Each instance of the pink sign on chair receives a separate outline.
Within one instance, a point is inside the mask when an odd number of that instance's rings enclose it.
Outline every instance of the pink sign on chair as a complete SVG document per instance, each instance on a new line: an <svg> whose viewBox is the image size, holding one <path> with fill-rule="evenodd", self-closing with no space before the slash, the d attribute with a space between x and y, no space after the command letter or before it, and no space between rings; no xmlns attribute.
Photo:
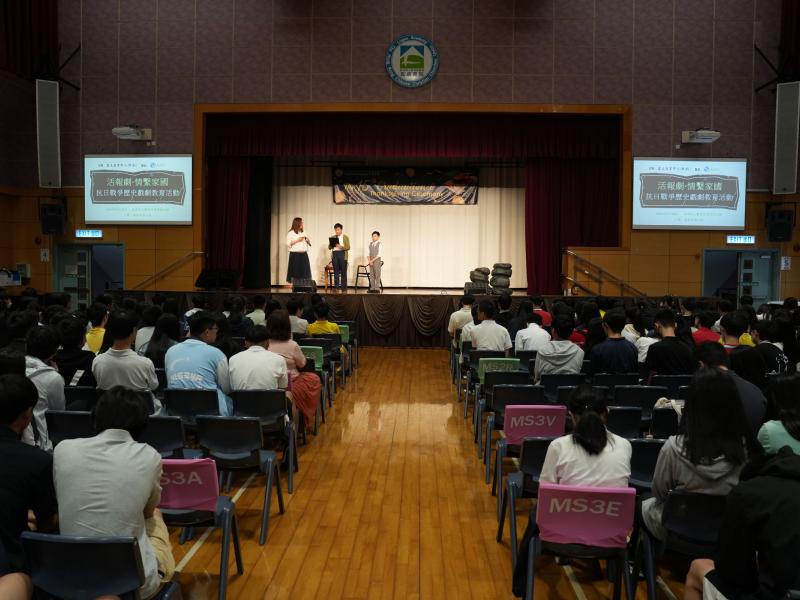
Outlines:
<svg viewBox="0 0 800 600"><path fill-rule="evenodd" d="M540 532L540 538L544 541L563 544L578 544L606 548L624 548L627 542L627 537L633 526L636 491L632 488L604 488L560 485L545 483L540 483L538 495L536 522Z"/></svg>
<svg viewBox="0 0 800 600"><path fill-rule="evenodd" d="M565 429L566 411L564 406L540 405L509 405L505 407L503 428L507 445L521 445L524 439L528 437L556 437L564 435Z"/></svg>
<svg viewBox="0 0 800 600"><path fill-rule="evenodd" d="M162 471L161 484L162 490L160 508L175 510L200 510L215 511L219 494L217 469L215 461L209 458L202 459L163 459L162 464Z"/></svg>

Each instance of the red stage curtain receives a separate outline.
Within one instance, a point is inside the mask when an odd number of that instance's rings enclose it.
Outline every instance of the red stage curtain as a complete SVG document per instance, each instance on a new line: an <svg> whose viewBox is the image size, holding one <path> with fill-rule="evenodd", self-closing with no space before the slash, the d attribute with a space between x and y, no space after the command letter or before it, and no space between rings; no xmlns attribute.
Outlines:
<svg viewBox="0 0 800 600"><path fill-rule="evenodd" d="M59 54L58 33L58 9L57 0L0 0L0 69L5 70L27 79L38 77L53 77L57 75Z"/></svg>
<svg viewBox="0 0 800 600"><path fill-rule="evenodd" d="M207 115L207 156L338 157L348 156L359 157L439 157L523 159L529 157L593 158L617 158L619 151L620 117L616 115L484 114L310 114Z"/></svg>
<svg viewBox="0 0 800 600"><path fill-rule="evenodd" d="M244 265L250 178L250 157L215 157L208 160L208 185L206 197L207 217L207 269L234 269L241 272ZM237 285L242 281L240 273Z"/></svg>
<svg viewBox="0 0 800 600"><path fill-rule="evenodd" d="M619 228L619 165L617 160L608 160L535 158L526 160L525 173L525 218L528 293L561 294L561 249L570 246L618 246Z"/></svg>

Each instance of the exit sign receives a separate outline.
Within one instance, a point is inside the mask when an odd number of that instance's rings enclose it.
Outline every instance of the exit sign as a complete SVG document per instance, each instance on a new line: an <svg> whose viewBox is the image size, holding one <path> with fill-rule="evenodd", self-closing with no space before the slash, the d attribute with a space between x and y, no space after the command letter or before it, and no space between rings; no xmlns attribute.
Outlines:
<svg viewBox="0 0 800 600"><path fill-rule="evenodd" d="M77 229L75 232L75 237L84 239L87 238L95 239L99 239L103 238L103 230L95 229Z"/></svg>
<svg viewBox="0 0 800 600"><path fill-rule="evenodd" d="M728 235L726 239L727 244L734 245L754 245L756 241L755 235Z"/></svg>

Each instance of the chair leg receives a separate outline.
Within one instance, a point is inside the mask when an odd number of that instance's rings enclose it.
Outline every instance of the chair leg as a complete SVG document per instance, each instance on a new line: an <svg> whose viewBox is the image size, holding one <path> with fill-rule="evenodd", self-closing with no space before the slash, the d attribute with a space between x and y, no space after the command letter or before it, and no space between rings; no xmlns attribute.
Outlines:
<svg viewBox="0 0 800 600"><path fill-rule="evenodd" d="M498 526L496 536L496 540L498 543L502 541L502 536L505 522L505 518L507 510L507 504L508 500L507 495L503 490L500 490L499 495L499 505L500 509L498 517Z"/></svg>
<svg viewBox="0 0 800 600"><path fill-rule="evenodd" d="M629 554L627 548L622 552L622 569L620 569L622 573L623 583L625 588L626 600L635 600L636 588L634 577L639 575L632 575L629 565Z"/></svg>
<svg viewBox="0 0 800 600"><path fill-rule="evenodd" d="M280 477L280 471L277 462L274 466L274 483L275 483L280 514L284 514L285 510L284 501Z"/></svg>
<svg viewBox="0 0 800 600"><path fill-rule="evenodd" d="M259 545L264 545L267 537L269 522L271 502L272 486L275 475L275 470L277 459L274 454L268 458L264 467L265 475L265 483L260 534L259 541Z"/></svg>
<svg viewBox="0 0 800 600"><path fill-rule="evenodd" d="M232 514L231 523L232 521L232 537L235 559L237 567L237 573L240 575L244 573L243 563L242 561L237 520L235 514Z"/></svg>
<svg viewBox="0 0 800 600"><path fill-rule="evenodd" d="M229 493L232 486L233 475L233 471L228 471L225 486L225 493Z"/></svg>
<svg viewBox="0 0 800 600"><path fill-rule="evenodd" d="M179 541L179 545L183 545L186 542L192 539L193 535L193 527L184 527L181 531Z"/></svg>
<svg viewBox="0 0 800 600"><path fill-rule="evenodd" d="M516 506L517 492L517 486L512 482L508 482L506 493L509 497L508 502L510 537L512 560L512 567L513 569L516 565L518 557L517 538Z"/></svg>
<svg viewBox="0 0 800 600"><path fill-rule="evenodd" d="M457 396L459 403L461 398L462 385L463 381L462 374L461 360L459 358L457 369Z"/></svg>
<svg viewBox="0 0 800 600"><path fill-rule="evenodd" d="M231 528L232 515L230 511L226 511L223 521L222 534L220 569L219 596L219 600L225 600L226 596L228 575L228 568L231 540Z"/></svg>
<svg viewBox="0 0 800 600"><path fill-rule="evenodd" d="M534 596L535 574L535 563L541 551L540 544L538 536L534 536L530 541L527 561L526 580L526 585L525 600L533 600Z"/></svg>
<svg viewBox="0 0 800 600"><path fill-rule="evenodd" d="M494 428L494 414L490 414L487 420L485 436L485 442L483 448L483 459L485 467L485 482L487 485L490 481L490 473L491 465L490 448L491 434Z"/></svg>
<svg viewBox="0 0 800 600"><path fill-rule="evenodd" d="M478 458L481 458L483 453L482 442L483 441L482 434L482 430L484 409L484 405L482 402L475 405L475 419L476 425L474 435L474 442L477 446L477 454Z"/></svg>
<svg viewBox="0 0 800 600"><path fill-rule="evenodd" d="M492 495L496 495L495 494L502 482L502 469L506 451L505 440L499 440L496 447L495 472L492 488Z"/></svg>
<svg viewBox="0 0 800 600"><path fill-rule="evenodd" d="M641 533L643 541L643 556L647 593L648 600L655 600L656 596L656 585L655 562L653 543L649 533L643 529Z"/></svg>
<svg viewBox="0 0 800 600"><path fill-rule="evenodd" d="M287 450L289 454L289 465L287 479L287 489L290 494L293 493L294 487L294 474L296 467L296 450L294 430L289 423L287 426L287 436L289 440L289 446Z"/></svg>
<svg viewBox="0 0 800 600"><path fill-rule="evenodd" d="M323 425L326 421L326 413L327 409L326 405L327 399L327 387L324 379L321 379L320 382L322 384L320 389L319 408L321 412L321 417Z"/></svg>

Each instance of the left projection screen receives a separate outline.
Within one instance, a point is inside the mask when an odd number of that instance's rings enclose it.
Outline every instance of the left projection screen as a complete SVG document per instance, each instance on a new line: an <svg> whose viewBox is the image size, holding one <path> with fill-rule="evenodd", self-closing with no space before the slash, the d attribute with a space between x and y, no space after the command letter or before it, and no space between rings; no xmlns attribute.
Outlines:
<svg viewBox="0 0 800 600"><path fill-rule="evenodd" d="M132 224L153 225L157 224L192 225L192 155L86 155L84 163L85 224Z"/></svg>

